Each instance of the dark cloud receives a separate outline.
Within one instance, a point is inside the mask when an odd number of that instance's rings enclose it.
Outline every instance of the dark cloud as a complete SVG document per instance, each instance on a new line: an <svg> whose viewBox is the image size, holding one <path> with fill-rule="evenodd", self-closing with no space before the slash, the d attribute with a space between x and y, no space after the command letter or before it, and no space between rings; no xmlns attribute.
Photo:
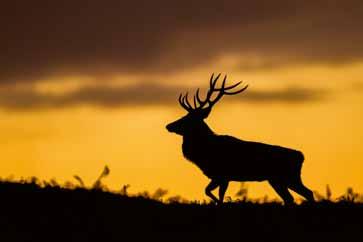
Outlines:
<svg viewBox="0 0 363 242"><path fill-rule="evenodd" d="M48 93L44 92L40 92L34 89L28 88L24 89L10 88L3 89L0 92L0 107L5 109L22 110L45 109L67 107L77 105L88 105L106 107L115 107L133 105L154 105L163 104L175 101L175 95L176 88L160 85L154 85L150 84L144 85L139 84L125 87L113 87L105 85L91 86L84 86L74 91L61 94Z"/></svg>
<svg viewBox="0 0 363 242"><path fill-rule="evenodd" d="M40 92L33 89L20 89L14 88L0 89L0 109L21 111L43 109L50 109L74 106L79 105L86 105L107 108L115 108L127 106L146 106L151 105L174 106L178 106L177 97L181 91L193 93L195 88L180 86L167 86L159 84L139 84L124 87L96 86L83 87L74 91L62 94L55 94ZM326 90L305 89L305 88L294 87L277 90L269 90L259 91L247 89L244 93L237 96L224 98L223 102L238 101L238 102L267 103L275 102L290 103L302 103L320 100L327 94Z"/></svg>
<svg viewBox="0 0 363 242"><path fill-rule="evenodd" d="M297 87L289 87L282 89L278 90L264 91L254 91L250 90L245 96L240 96L240 101L257 102L264 102L268 103L271 102L294 103L300 103L312 101L318 101L325 99L329 92L328 90L316 89L312 89Z"/></svg>
<svg viewBox="0 0 363 242"><path fill-rule="evenodd" d="M244 55L256 55L268 61L273 59L275 65L279 63L346 62L361 60L363 56L363 32L360 27L363 20L363 2L356 0L339 1L335 0L300 1L289 0L263 1L222 1L218 0L168 1L164 0L144 1L121 1L117 0L101 1L56 1L36 0L32 1L6 0L1 3L0 18L1 37L0 42L0 84L24 81L32 81L58 75L81 74L90 75L120 73L156 73L172 71L183 71L188 68L204 65L225 54Z"/></svg>

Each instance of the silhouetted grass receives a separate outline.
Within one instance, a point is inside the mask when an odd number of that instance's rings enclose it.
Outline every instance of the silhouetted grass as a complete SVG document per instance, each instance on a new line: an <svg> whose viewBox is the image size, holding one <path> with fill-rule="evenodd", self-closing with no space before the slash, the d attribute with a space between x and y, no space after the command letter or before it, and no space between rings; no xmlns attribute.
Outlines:
<svg viewBox="0 0 363 242"><path fill-rule="evenodd" d="M77 184L69 182L61 186L54 180L43 182L35 178L25 179L18 181L0 181L0 235L1 241L129 241L133 240L202 241L214 240L233 241L357 241L356 236L361 236L361 230L363 226L363 202L358 200L362 198L351 189L337 199L332 199L331 190L315 204L304 203L291 207L285 207L275 201L248 199L246 187L242 185L238 200L231 200L220 206L205 202L189 201L177 196L164 199L167 191L163 189L159 189L153 193L143 193L131 195L127 192L129 185L125 185L118 191L111 191L101 182L109 173L108 167L91 187L87 187L80 177L76 178Z"/></svg>

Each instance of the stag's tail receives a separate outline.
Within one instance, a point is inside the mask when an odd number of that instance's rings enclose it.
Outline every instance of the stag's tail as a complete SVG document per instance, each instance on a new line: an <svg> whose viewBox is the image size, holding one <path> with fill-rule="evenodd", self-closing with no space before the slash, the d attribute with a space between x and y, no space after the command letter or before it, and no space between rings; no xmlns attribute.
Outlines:
<svg viewBox="0 0 363 242"><path fill-rule="evenodd" d="M304 157L303 153L299 151L297 151L298 155L297 154L298 158L297 160L300 161L298 162L302 164L305 158Z"/></svg>
<svg viewBox="0 0 363 242"><path fill-rule="evenodd" d="M296 171L295 171L299 176L301 173L301 171L304 160L305 159L303 153L299 151L297 151L296 156L297 165L296 166Z"/></svg>

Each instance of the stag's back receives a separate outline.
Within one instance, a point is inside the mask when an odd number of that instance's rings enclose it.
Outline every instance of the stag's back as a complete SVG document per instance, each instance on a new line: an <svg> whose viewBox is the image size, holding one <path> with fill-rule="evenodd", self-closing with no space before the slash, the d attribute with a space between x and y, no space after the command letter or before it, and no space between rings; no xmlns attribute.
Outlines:
<svg viewBox="0 0 363 242"><path fill-rule="evenodd" d="M257 181L276 178L283 179L295 176L300 173L301 168L304 158L303 154L299 151L283 147L261 143L241 140L231 136L223 135L211 135L208 139L204 139L204 142L200 144L195 143L190 145L189 156L184 152L187 158L197 164L208 177L224 177L230 180L255 180Z"/></svg>

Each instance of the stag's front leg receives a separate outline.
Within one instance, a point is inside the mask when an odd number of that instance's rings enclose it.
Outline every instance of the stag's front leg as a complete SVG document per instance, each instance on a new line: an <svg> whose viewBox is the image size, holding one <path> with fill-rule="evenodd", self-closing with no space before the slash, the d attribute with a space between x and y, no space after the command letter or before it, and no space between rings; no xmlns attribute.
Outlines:
<svg viewBox="0 0 363 242"><path fill-rule="evenodd" d="M205 189L205 194L211 198L214 202L218 203L219 201L212 193L212 191L216 189L220 184L220 183L215 180L211 180L211 181L207 186Z"/></svg>

